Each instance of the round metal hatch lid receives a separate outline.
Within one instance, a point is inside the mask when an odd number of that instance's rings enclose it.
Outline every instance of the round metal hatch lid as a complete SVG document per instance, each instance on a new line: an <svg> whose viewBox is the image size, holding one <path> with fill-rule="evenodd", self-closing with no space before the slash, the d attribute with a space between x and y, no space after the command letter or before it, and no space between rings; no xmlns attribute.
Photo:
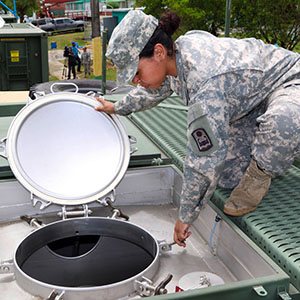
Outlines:
<svg viewBox="0 0 300 300"><path fill-rule="evenodd" d="M113 190L123 177L127 169L130 156L130 143L123 125L115 115L109 115L95 111L93 107L99 103L93 98L87 96L71 93L57 93L40 98L20 111L13 121L9 129L6 145L6 152L10 166L15 176L24 187L39 198L58 204L67 205L74 205L87 203L101 198Z"/></svg>

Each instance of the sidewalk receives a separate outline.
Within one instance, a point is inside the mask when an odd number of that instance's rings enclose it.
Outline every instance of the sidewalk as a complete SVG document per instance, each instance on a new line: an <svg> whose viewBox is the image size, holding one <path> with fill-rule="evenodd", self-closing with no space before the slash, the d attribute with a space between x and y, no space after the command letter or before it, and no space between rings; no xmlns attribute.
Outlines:
<svg viewBox="0 0 300 300"><path fill-rule="evenodd" d="M63 55L63 50L49 50L48 53L49 70L49 74L50 76L54 76L58 78L58 80L65 79L67 78L62 78L62 76L64 65L61 61L65 61L65 57Z"/></svg>
<svg viewBox="0 0 300 300"><path fill-rule="evenodd" d="M29 91L0 91L0 104L3 103L11 103L26 102Z"/></svg>

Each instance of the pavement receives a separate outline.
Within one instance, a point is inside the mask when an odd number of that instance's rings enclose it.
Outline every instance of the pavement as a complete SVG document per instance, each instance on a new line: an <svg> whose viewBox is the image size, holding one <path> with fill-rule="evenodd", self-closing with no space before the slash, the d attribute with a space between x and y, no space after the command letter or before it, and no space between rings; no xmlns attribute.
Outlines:
<svg viewBox="0 0 300 300"><path fill-rule="evenodd" d="M26 102L29 91L0 91L0 104L3 103L15 103Z"/></svg>
<svg viewBox="0 0 300 300"><path fill-rule="evenodd" d="M65 61L66 67L67 65L67 60L63 55L63 50L57 50L53 49L48 51L49 72L49 75L57 77L59 80L64 79L66 79L65 77L63 78L63 73L64 65L65 64L60 61ZM65 69L66 73L64 74L67 74L67 68Z"/></svg>

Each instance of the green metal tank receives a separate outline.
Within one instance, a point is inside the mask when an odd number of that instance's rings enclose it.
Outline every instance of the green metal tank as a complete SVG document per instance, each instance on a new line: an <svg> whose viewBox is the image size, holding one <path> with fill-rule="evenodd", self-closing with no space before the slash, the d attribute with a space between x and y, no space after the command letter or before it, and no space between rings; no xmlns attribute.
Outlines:
<svg viewBox="0 0 300 300"><path fill-rule="evenodd" d="M9 24L5 24L0 30L0 90L3 91L29 90L30 86L36 83L45 82L49 80L48 55L48 48L47 33L29 23L13 23Z"/></svg>

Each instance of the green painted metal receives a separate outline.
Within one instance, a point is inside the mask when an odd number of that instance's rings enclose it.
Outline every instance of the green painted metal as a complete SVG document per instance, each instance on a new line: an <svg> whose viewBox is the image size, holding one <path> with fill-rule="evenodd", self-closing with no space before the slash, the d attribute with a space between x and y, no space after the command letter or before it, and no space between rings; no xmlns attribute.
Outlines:
<svg viewBox="0 0 300 300"><path fill-rule="evenodd" d="M226 0L226 4L225 17L225 37L229 37L230 35L230 27L231 11L231 0Z"/></svg>
<svg viewBox="0 0 300 300"><path fill-rule="evenodd" d="M300 221L299 217L300 213L300 184L300 171L297 167L293 166L287 172L285 176L273 179L268 195L263 200L257 209L253 212L241 217L232 217L232 220L284 270L290 276L292 284L298 289L300 289ZM214 193L213 202L222 209L226 200L230 194L230 191L219 189Z"/></svg>
<svg viewBox="0 0 300 300"><path fill-rule="evenodd" d="M47 33L29 23L23 23L21 24L15 23L5 24L0 30L0 90L4 91L13 90L28 90L33 84L48 81L49 77L48 60L48 40Z"/></svg>

